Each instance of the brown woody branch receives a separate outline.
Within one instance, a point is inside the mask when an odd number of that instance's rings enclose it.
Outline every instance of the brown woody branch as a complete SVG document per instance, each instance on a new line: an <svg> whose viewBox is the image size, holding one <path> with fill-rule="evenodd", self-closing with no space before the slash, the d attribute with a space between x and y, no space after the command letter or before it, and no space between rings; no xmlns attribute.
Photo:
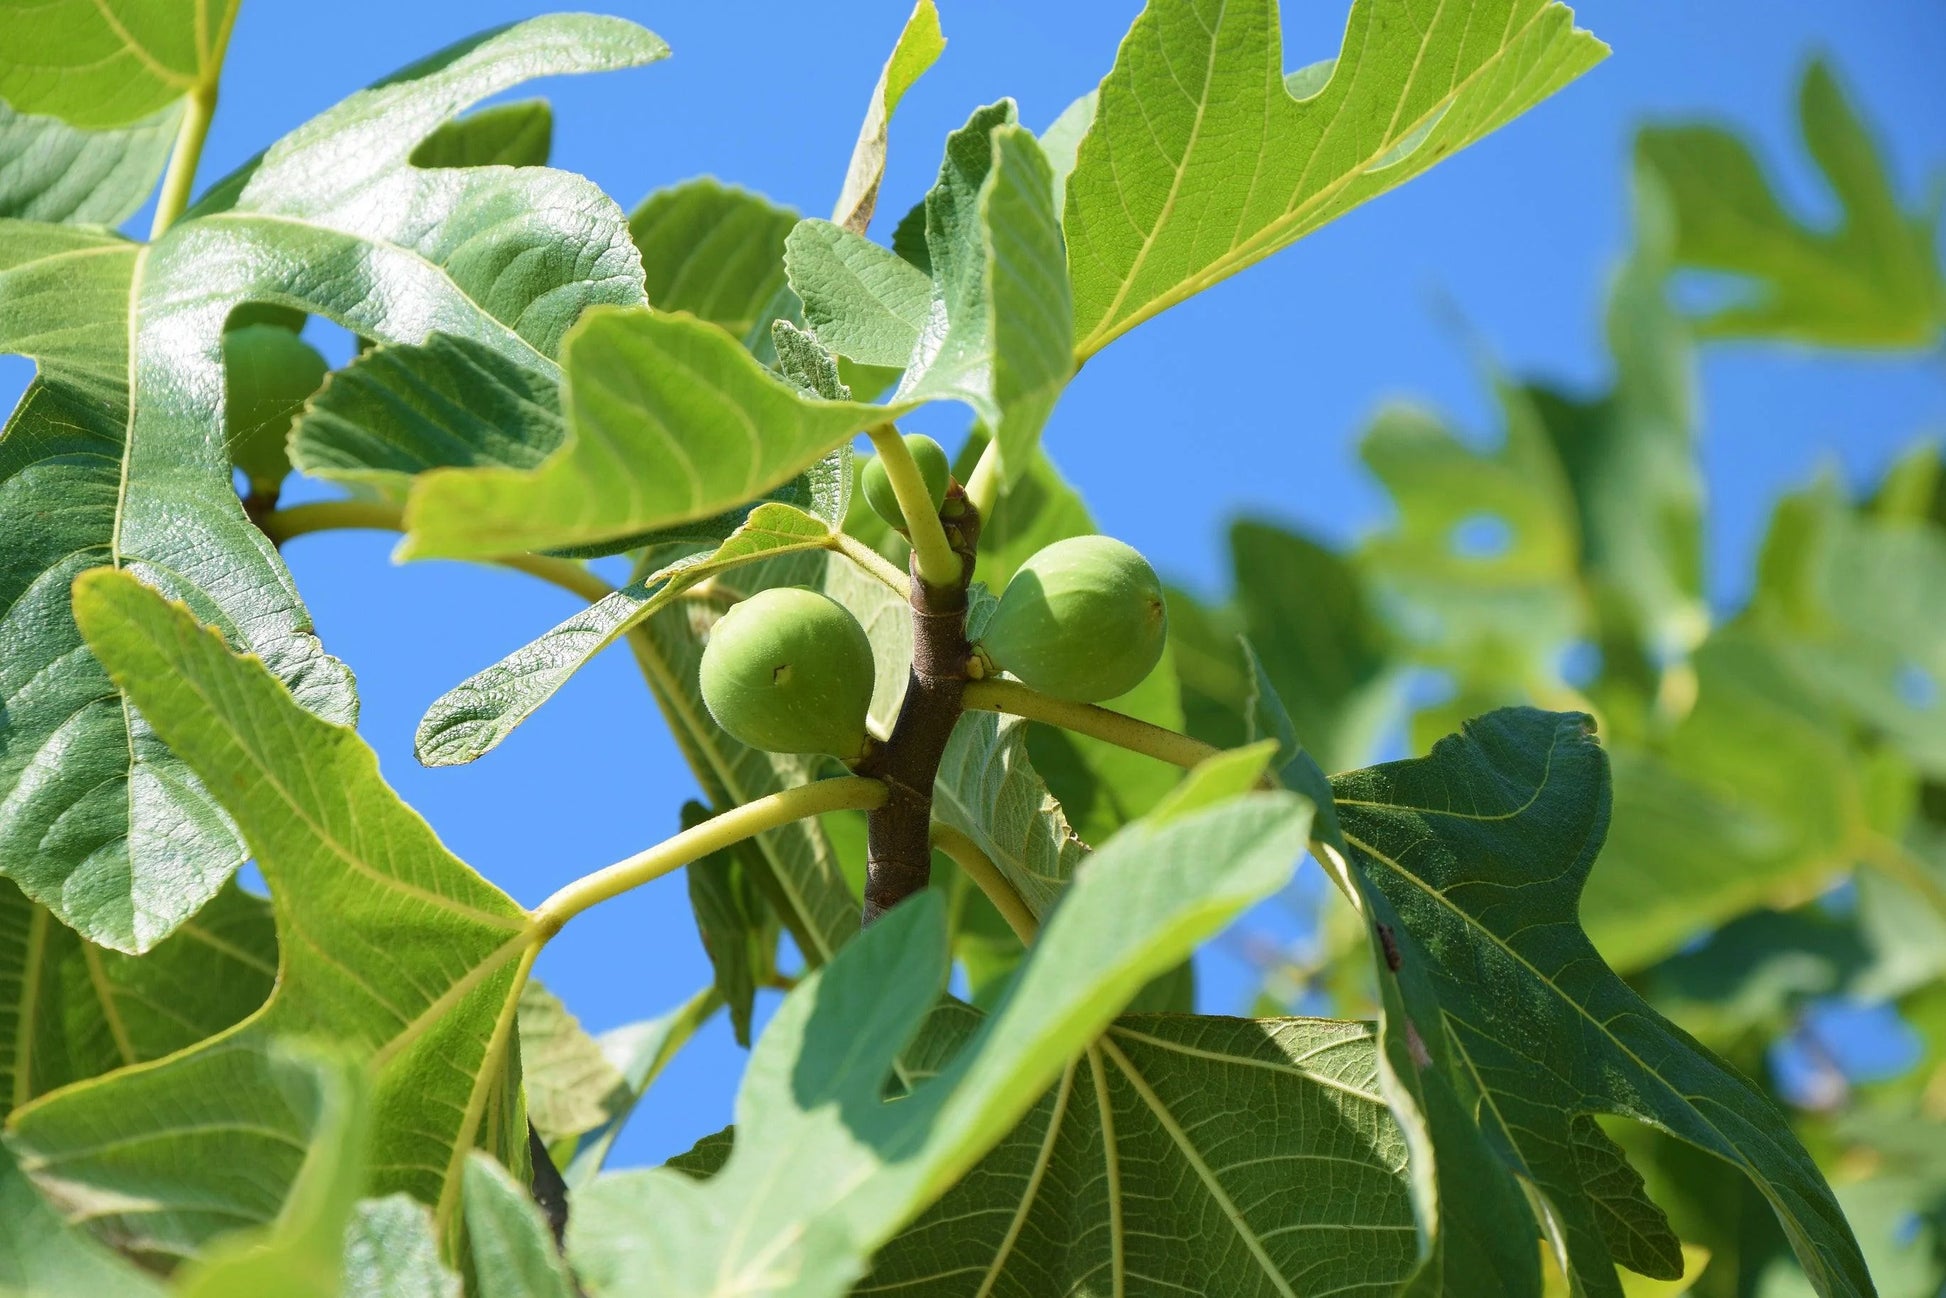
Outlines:
<svg viewBox="0 0 1946 1298"><path fill-rule="evenodd" d="M941 510L949 542L962 561L960 578L952 587L928 586L919 576L916 560L911 566L913 661L903 702L889 738L857 767L858 773L882 780L890 791L886 804L868 814L867 872L862 923L869 925L892 906L926 887L930 879L932 793L941 758L961 713L971 647L966 637L965 614L979 531L979 518L956 483Z"/></svg>

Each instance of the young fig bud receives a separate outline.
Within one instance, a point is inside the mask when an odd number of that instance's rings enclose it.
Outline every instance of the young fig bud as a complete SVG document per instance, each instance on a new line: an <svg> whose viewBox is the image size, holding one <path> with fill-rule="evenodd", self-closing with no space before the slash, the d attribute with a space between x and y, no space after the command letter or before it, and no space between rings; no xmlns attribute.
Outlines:
<svg viewBox="0 0 1946 1298"><path fill-rule="evenodd" d="M936 514L943 504L951 476L949 460L942 446L935 440L922 434L903 435L904 443L917 466L925 485L932 509ZM908 526L881 458L875 456L864 464L860 480L862 491L868 504L884 521L897 530L906 531Z"/></svg>
<svg viewBox="0 0 1946 1298"><path fill-rule="evenodd" d="M1159 579L1150 564L1133 548L1110 537L1091 535L1060 540L1034 554L1015 572L985 630L979 648L991 661L1040 692L1069 701L1096 702L1124 694L1145 679L1159 661L1166 643L1166 607Z"/></svg>
<svg viewBox="0 0 1946 1298"><path fill-rule="evenodd" d="M806 588L769 588L735 604L712 628L700 662L700 688L706 707L724 731L750 747L778 753L827 753L850 762L864 755L867 739L865 725L874 685L874 663L870 639L851 613L833 599Z"/></svg>

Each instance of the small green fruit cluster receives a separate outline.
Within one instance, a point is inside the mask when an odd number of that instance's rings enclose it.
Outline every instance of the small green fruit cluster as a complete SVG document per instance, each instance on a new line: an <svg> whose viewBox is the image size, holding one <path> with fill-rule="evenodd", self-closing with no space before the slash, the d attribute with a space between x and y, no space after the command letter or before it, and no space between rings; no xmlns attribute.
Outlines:
<svg viewBox="0 0 1946 1298"><path fill-rule="evenodd" d="M700 664L700 689L708 710L725 733L752 748L779 753L827 753L849 762L863 757L867 747L866 723L875 677L872 648L864 629L847 609L829 597L806 588L765 589L734 605L712 628Z"/></svg>
<svg viewBox="0 0 1946 1298"><path fill-rule="evenodd" d="M1073 702L1097 702L1124 694L1142 682L1158 664L1167 639L1166 605L1159 578L1149 563L1133 548L1109 537L1094 535L1066 539L1043 548L1022 564L1007 586L977 648L987 660L1042 693Z"/></svg>
<svg viewBox="0 0 1946 1298"><path fill-rule="evenodd" d="M933 510L936 514L943 505L951 477L949 460L942 446L935 440L922 434L906 434L902 439L919 470ZM908 525L881 457L875 457L865 463L860 476L861 489L868 504L884 521L897 530L908 531Z"/></svg>

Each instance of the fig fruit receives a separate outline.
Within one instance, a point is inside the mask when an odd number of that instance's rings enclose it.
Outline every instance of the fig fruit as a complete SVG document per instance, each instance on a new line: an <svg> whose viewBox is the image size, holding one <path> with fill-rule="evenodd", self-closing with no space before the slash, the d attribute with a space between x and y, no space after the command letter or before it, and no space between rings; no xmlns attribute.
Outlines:
<svg viewBox="0 0 1946 1298"><path fill-rule="evenodd" d="M1105 536L1091 535L1057 541L1032 555L1010 579L977 647L993 663L1042 693L1074 702L1096 702L1124 694L1145 679L1158 663L1166 644L1166 607L1160 581L1150 564L1132 546Z"/></svg>
<svg viewBox="0 0 1946 1298"><path fill-rule="evenodd" d="M778 753L827 753L849 762L864 755L867 739L865 723L874 687L873 649L863 628L845 607L819 592L797 587L767 588L737 603L714 624L700 661L700 687L707 709L726 733L750 747Z"/></svg>
<svg viewBox="0 0 1946 1298"><path fill-rule="evenodd" d="M933 510L937 513L944 501L951 477L949 460L942 446L935 440L922 434L903 435L904 443L920 471ZM875 457L866 462L861 472L860 484L867 503L884 521L897 530L906 531L908 526L881 457Z"/></svg>
<svg viewBox="0 0 1946 1298"><path fill-rule="evenodd" d="M224 336L226 440L233 463L243 470L253 493L273 497L291 468L285 446L294 418L324 381L328 366L319 353L294 333L278 324L256 323L231 328Z"/></svg>

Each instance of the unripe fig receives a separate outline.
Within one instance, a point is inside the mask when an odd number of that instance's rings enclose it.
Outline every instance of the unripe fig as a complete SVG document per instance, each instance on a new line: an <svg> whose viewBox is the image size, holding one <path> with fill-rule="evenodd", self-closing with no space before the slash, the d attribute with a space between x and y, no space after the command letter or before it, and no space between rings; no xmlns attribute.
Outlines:
<svg viewBox="0 0 1946 1298"><path fill-rule="evenodd" d="M259 323L233 327L224 335L226 437L232 460L244 472L253 493L273 496L290 470L285 444L294 418L325 378L328 366L318 352L291 331L276 324Z"/></svg>
<svg viewBox="0 0 1946 1298"><path fill-rule="evenodd" d="M1166 608L1160 580L1150 564L1132 546L1105 536L1091 535L1057 541L1032 555L1011 578L978 646L987 659L1042 693L1074 702L1096 702L1124 694L1145 679L1158 663L1166 644Z"/></svg>
<svg viewBox="0 0 1946 1298"><path fill-rule="evenodd" d="M926 487L932 509L937 513L943 504L951 476L949 460L942 446L935 440L922 434L903 435L903 440L917 466ZM881 457L875 457L866 462L861 472L861 488L868 504L888 524L902 532L909 529Z"/></svg>
<svg viewBox="0 0 1946 1298"><path fill-rule="evenodd" d="M863 756L866 746L865 722L875 682L872 647L863 628L847 609L827 596L806 588L765 588L730 608L714 625L700 661L700 689L707 708L725 732L750 747L781 753L828 753L848 762Z"/></svg>

